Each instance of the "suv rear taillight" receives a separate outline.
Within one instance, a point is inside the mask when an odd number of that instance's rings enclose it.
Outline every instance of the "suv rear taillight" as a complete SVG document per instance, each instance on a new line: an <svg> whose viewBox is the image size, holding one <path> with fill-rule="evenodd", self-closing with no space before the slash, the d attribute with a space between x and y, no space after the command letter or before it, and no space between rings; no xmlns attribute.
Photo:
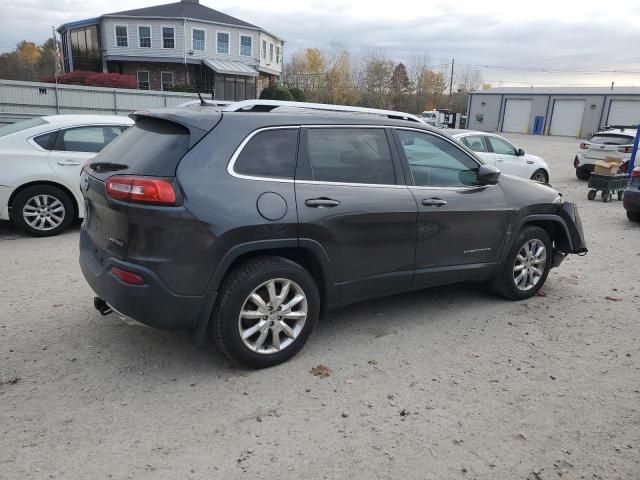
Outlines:
<svg viewBox="0 0 640 480"><path fill-rule="evenodd" d="M631 175L631 177L640 177L640 167L636 167L632 170Z"/></svg>
<svg viewBox="0 0 640 480"><path fill-rule="evenodd" d="M631 153L633 148L632 146L625 146L623 147L619 147L617 150L622 153Z"/></svg>
<svg viewBox="0 0 640 480"><path fill-rule="evenodd" d="M108 178L106 182L106 192L109 197L116 200L138 203L165 205L175 205L177 197L172 183L164 179L151 178L145 177L119 176L116 175Z"/></svg>
<svg viewBox="0 0 640 480"><path fill-rule="evenodd" d="M581 142L579 148L582 149L587 149L589 148L589 144L585 142Z"/></svg>

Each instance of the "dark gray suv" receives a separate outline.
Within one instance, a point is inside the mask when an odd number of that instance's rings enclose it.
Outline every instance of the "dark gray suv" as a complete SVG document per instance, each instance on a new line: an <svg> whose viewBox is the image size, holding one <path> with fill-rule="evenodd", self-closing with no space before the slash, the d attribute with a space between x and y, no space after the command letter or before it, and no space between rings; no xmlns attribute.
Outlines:
<svg viewBox="0 0 640 480"><path fill-rule="evenodd" d="M462 281L486 281L498 292L509 299L525 299L537 293L552 267L558 266L567 254L587 252L577 209L547 185L502 175L448 135L413 118L382 111L334 112L287 108L277 102L247 102L221 108L177 108L133 113L136 123L83 168L81 179L87 210L80 237L80 263L85 277L97 295L95 305L104 315L111 311L158 328L186 330L202 341L209 334L228 357L250 367L266 367L286 361L303 346L323 310L372 297Z"/></svg>

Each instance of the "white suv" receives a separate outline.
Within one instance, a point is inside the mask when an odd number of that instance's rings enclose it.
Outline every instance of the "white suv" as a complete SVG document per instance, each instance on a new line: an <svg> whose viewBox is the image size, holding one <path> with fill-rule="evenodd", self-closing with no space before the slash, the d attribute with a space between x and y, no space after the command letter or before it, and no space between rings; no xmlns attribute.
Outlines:
<svg viewBox="0 0 640 480"><path fill-rule="evenodd" d="M11 220L22 230L34 236L49 236L58 234L67 228L74 218L83 218L84 210L79 181L82 164L93 157L134 122L127 117L99 115L54 115L30 119L0 128L0 220Z"/></svg>
<svg viewBox="0 0 640 480"><path fill-rule="evenodd" d="M576 170L576 175L578 179L585 180L589 178L595 167L595 162L610 157L618 159L624 162L623 166L619 170L626 173L626 167L630 159L636 132L636 127L617 127L615 128L609 128L596 133L588 140L580 143L579 149L574 160L574 166Z"/></svg>

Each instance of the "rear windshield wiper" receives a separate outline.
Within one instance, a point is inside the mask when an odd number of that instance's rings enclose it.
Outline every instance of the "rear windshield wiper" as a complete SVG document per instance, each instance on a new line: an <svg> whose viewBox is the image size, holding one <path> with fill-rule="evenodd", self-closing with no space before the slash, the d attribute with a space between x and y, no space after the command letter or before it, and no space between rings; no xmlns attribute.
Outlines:
<svg viewBox="0 0 640 480"><path fill-rule="evenodd" d="M94 162L89 164L89 168L97 172L102 172L123 170L128 168L128 165L121 164L109 162Z"/></svg>

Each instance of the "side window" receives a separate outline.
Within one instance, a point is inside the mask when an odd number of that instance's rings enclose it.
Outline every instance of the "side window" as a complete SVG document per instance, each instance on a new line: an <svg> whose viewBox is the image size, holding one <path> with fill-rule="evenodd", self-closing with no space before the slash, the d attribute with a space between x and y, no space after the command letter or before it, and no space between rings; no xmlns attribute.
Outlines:
<svg viewBox="0 0 640 480"><path fill-rule="evenodd" d="M234 169L236 173L243 175L273 178L282 178L293 179L294 173L298 140L298 129L275 129L260 132L253 136L241 151L235 162Z"/></svg>
<svg viewBox="0 0 640 480"><path fill-rule="evenodd" d="M46 150L51 150L53 147L53 143L55 139L57 132L49 132L51 133L44 134L34 138L33 140L42 148Z"/></svg>
<svg viewBox="0 0 640 480"><path fill-rule="evenodd" d="M452 187L476 185L478 164L470 157L461 150L447 140L431 134L407 130L397 130L398 134L416 186L439 187Z"/></svg>
<svg viewBox="0 0 640 480"><path fill-rule="evenodd" d="M482 136L478 135L470 135L462 138L463 143L468 147L475 152L487 152L486 146Z"/></svg>
<svg viewBox="0 0 640 480"><path fill-rule="evenodd" d="M373 184L396 184L396 180L392 157L384 129L362 128L310 128L307 132L307 150L310 162L312 179L316 181Z"/></svg>
<svg viewBox="0 0 640 480"><path fill-rule="evenodd" d="M55 143L54 150L61 151L80 152L99 153L105 146L122 133L123 129L119 126L105 126L103 127L84 127L72 128L60 131Z"/></svg>
<svg viewBox="0 0 640 480"><path fill-rule="evenodd" d="M516 156L516 149L512 145L505 141L501 139L496 137L488 136L487 139L490 143L492 147L494 153L498 154L511 155Z"/></svg>

